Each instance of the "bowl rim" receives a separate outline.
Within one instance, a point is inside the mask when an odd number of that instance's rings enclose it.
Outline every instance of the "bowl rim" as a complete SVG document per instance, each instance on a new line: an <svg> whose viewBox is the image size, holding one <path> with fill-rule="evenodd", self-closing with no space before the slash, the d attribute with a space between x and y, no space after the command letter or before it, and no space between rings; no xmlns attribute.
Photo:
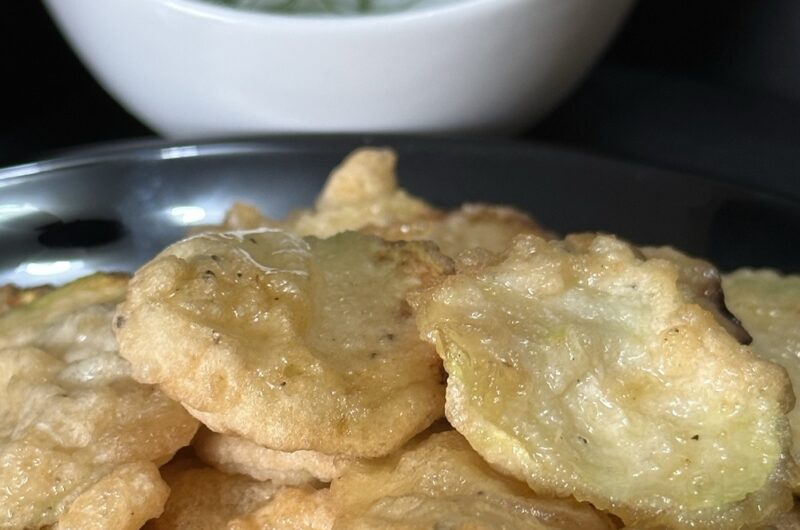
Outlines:
<svg viewBox="0 0 800 530"><path fill-rule="evenodd" d="M336 15L312 13L308 14L298 14L258 11L212 3L205 0L137 0L160 4L174 11L220 23L257 25L278 24L297 26L313 26L318 25L332 27L371 26L380 23L402 24L423 19L444 19L456 13L490 9L495 10L516 4L541 3L541 0L454 0L440 5L365 15L342 14Z"/></svg>

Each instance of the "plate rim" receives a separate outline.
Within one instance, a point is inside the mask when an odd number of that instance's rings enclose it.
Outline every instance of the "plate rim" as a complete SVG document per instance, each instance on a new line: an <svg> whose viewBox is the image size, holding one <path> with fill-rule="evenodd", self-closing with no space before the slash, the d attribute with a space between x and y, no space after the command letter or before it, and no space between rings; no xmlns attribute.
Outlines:
<svg viewBox="0 0 800 530"><path fill-rule="evenodd" d="M385 146L401 150L439 152L462 152L469 149L488 155L515 155L520 156L551 155L575 160L586 165L616 166L627 175L647 180L660 176L675 181L687 180L704 182L737 194L744 194L792 208L800 208L800 196L775 190L766 186L729 180L723 176L679 170L577 149L573 147L521 138L506 138L475 136L436 136L389 134L295 134L169 139L157 137L141 137L92 143L60 149L47 153L39 160L0 167L0 188L66 169L72 169L106 163L166 160L215 156L234 156L245 153L279 153L329 150L332 154L362 146Z"/></svg>

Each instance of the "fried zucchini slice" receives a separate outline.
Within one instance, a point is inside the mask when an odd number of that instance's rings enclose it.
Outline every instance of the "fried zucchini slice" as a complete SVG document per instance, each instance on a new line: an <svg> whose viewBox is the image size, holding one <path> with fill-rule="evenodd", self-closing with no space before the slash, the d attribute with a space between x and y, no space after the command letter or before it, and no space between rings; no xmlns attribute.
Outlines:
<svg viewBox="0 0 800 530"><path fill-rule="evenodd" d="M60 518L53 530L138 530L149 520L161 515L170 490L160 476L158 468L152 462L138 462L120 466L104 477L78 497L70 506L65 514Z"/></svg>
<svg viewBox="0 0 800 530"><path fill-rule="evenodd" d="M64 515L66 528L81 520L89 527L107 515L114 520L122 516L120 510L133 509L130 524L156 514L161 490L158 482L150 479L148 464L166 462L179 448L189 444L198 424L178 403L170 400L156 388L139 384L130 377L130 366L114 350L112 333L109 339L97 339L110 334L115 304L121 300L127 286L127 277L96 275L69 284L27 305L15 308L0 317L0 339L7 345L0 352L0 528L36 528L56 523ZM96 494L120 484L121 477L139 473L148 484L128 507L110 498L98 498ZM124 465L134 465L135 473Z"/></svg>
<svg viewBox="0 0 800 530"><path fill-rule="evenodd" d="M220 530L228 528L229 523L239 517L247 515L271 501L278 488L270 482L257 481L249 477L225 473L206 466L191 456L182 455L161 469L162 476L171 489L162 516L146 525L147 530Z"/></svg>
<svg viewBox="0 0 800 530"><path fill-rule="evenodd" d="M334 514L328 489L317 490L307 487L283 488L277 492L271 501L264 506L245 516L235 519L228 524L228 530L331 530L334 519Z"/></svg>
<svg viewBox="0 0 800 530"><path fill-rule="evenodd" d="M20 305L0 316L0 349L26 345L43 346L62 355L69 348L80 348L88 341L88 349L94 351L116 351L116 346L108 319L109 310L123 299L127 289L128 275L98 273L76 280L56 289L35 297L30 303Z"/></svg>
<svg viewBox="0 0 800 530"><path fill-rule="evenodd" d="M398 453L383 459L356 464L346 470L344 475L331 485L331 496L336 515L334 530L385 529L491 528L552 530L559 529L610 530L615 528L610 519L587 504L565 499L551 499L536 495L523 483L499 474L484 461L456 431L448 430L413 442Z"/></svg>
<svg viewBox="0 0 800 530"><path fill-rule="evenodd" d="M420 219L412 223L393 223L383 226L373 225L363 226L362 231L380 236L387 240L432 240L445 255L454 257L465 251L478 248L494 252L500 252L506 249L514 237L520 234L533 234L552 239L552 234L544 229L526 214L511 207L468 203L457 209Z"/></svg>
<svg viewBox="0 0 800 530"><path fill-rule="evenodd" d="M202 428L192 443L198 457L206 463L224 472L242 474L264 481L268 480L278 485L301 485L328 482L341 475L345 468L353 462L352 458L336 455L330 455L314 451L305 451L285 452L268 449L243 438L216 433Z"/></svg>
<svg viewBox="0 0 800 530"><path fill-rule="evenodd" d="M46 294L52 291L54 287L50 285L43 285L27 288L22 288L12 284L0 285L0 315L15 307L26 305Z"/></svg>
<svg viewBox="0 0 800 530"><path fill-rule="evenodd" d="M794 402L785 370L759 358L729 335L706 310L691 301L678 285L679 270L671 261L640 258L635 248L609 235L554 242L520 235L505 254L476 261L439 285L411 298L422 335L437 346L448 373L446 417L490 464L527 482L535 491L559 496L572 495L618 515L628 524L643 528L734 528L761 524L790 507L794 467L786 414Z"/></svg>
<svg viewBox="0 0 800 530"><path fill-rule="evenodd" d="M313 450L328 454L370 457L388 454L443 415L443 388L441 363L433 348L419 338L405 295L411 290L423 287L450 270L452 264L431 245L420 242L387 243L375 237L353 232L340 234L328 239L300 238L279 230L202 235L174 244L135 274L126 302L119 307L118 319L125 324L117 329L122 355L132 363L135 377L141 382L156 383L169 395L181 402L212 431L240 436L268 448L283 451Z"/></svg>
<svg viewBox="0 0 800 530"><path fill-rule="evenodd" d="M748 344L752 343L752 338L736 317L727 307L723 290L721 274L717 268L707 261L687 255L671 247L642 247L642 254L649 259L664 259L670 261L676 265L678 270L678 285L683 291L685 296L713 314L717 321L735 338L742 344Z"/></svg>
<svg viewBox="0 0 800 530"><path fill-rule="evenodd" d="M740 318L745 327L753 337L752 349L762 358L777 363L786 369L796 392L800 387L800 275L782 275L775 271L741 269L723 277L723 286L728 304L735 315ZM794 440L793 449L795 460L800 460L800 409L796 406L788 415Z"/></svg>
<svg viewBox="0 0 800 530"><path fill-rule="evenodd" d="M237 203L229 211L220 227L208 227L204 230L228 231L264 227L279 227L302 236L328 237L347 230L360 230L392 241L409 240L430 240L435 242L446 256L455 256L466 249L483 248L498 252L504 250L513 237L521 233L529 233L547 237L553 236L526 214L510 207L479 204L465 204L460 208L449 212L438 209L411 195L398 186L396 172L397 156L392 150L383 148L362 148L353 152L331 174L313 208L297 210L282 221L273 220L263 215L252 205Z"/></svg>
<svg viewBox="0 0 800 530"><path fill-rule="evenodd" d="M331 173L313 208L295 210L284 220L276 220L263 215L254 205L238 202L229 209L221 225L197 228L193 233L200 231L215 231L222 232L248 230L259 228L280 228L302 236L329 237L340 232L358 230L366 226L379 227L401 226L415 223L423 219L441 217L441 213L420 199L412 196L398 187L395 171L397 160L396 154L391 149L379 148L362 148L354 151Z"/></svg>
<svg viewBox="0 0 800 530"><path fill-rule="evenodd" d="M440 213L421 199L415 197L398 187L396 173L397 156L391 149L363 148L353 152L332 172L315 203L315 208L308 210L299 210L291 214L285 221L286 227L295 233L305 236L328 237L344 231L360 229L367 226L382 227L415 223L423 219L440 217Z"/></svg>

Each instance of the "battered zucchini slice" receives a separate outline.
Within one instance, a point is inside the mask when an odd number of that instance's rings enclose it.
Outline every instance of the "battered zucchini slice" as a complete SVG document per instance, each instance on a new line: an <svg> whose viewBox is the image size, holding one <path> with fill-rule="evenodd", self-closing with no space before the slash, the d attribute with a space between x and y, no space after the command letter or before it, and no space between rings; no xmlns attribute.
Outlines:
<svg viewBox="0 0 800 530"><path fill-rule="evenodd" d="M432 347L420 339L406 297L407 292L424 287L453 267L431 244L419 242L387 243L375 237L350 231L327 239L301 238L276 229L262 231L202 235L174 244L135 274L126 302L119 307L117 332L122 355L132 363L135 377L142 382L157 384L213 431L242 437L266 448L282 451L312 450L327 454L370 457L388 454L443 415L444 393L441 362Z"/></svg>
<svg viewBox="0 0 800 530"><path fill-rule="evenodd" d="M771 270L755 270L741 269L723 277L723 286L727 301L731 310L742 322L753 338L752 348L754 352L764 359L778 364L786 368L796 393L800 386L800 275L783 275ZM800 409L796 406L788 415L793 435L793 454L796 460L800 459Z"/></svg>
<svg viewBox="0 0 800 530"><path fill-rule="evenodd" d="M486 464L461 435L454 431L448 430L411 443L397 454L380 460L363 462L347 469L342 477L333 481L331 488L331 498L336 516L333 530L406 529L461 529L606 530L615 529L610 519L586 503L579 503L572 499L554 499L535 494L523 483L499 474Z"/></svg>
<svg viewBox="0 0 800 530"><path fill-rule="evenodd" d="M679 271L672 261L643 258L635 248L610 236L599 235L549 242L537 237L520 236L506 253L474 260L456 274L411 299L423 337L435 344L448 373L446 414L451 423L490 464L525 481L537 492L586 500L637 527L732 528L760 524L791 507L794 463L790 455L791 440L786 415L794 401L784 369L760 359L739 343L678 284Z"/></svg>
<svg viewBox="0 0 800 530"><path fill-rule="evenodd" d="M284 452L266 448L240 437L219 434L202 428L193 441L192 445L198 457L206 463L224 472L242 474L264 481L268 480L277 485L299 485L326 483L341 475L346 467L353 463L353 459L338 455L330 455L314 451L304 451Z"/></svg>
<svg viewBox="0 0 800 530"><path fill-rule="evenodd" d="M347 230L359 230L391 241L412 240L430 240L437 244L445 255L453 257L465 250L480 248L498 252L504 250L514 236L524 233L549 237L553 236L528 215L511 207L486 204L464 204L459 208L449 211L438 209L399 187L396 172L397 156L392 150L383 148L362 148L353 152L330 175L313 208L296 210L283 220L270 219L262 214L252 205L237 203L228 212L223 223L215 227L202 227L194 231L230 231L263 227L284 229L300 236L328 237Z"/></svg>
<svg viewBox="0 0 800 530"><path fill-rule="evenodd" d="M125 275L96 274L60 287L26 305L18 306L0 316L0 503L0 529L35 528L57 524L57 528L138 528L144 521L160 514L168 489L161 480L156 466L170 459L177 450L190 442L199 424L179 405L154 387L137 383L130 375L130 365L119 356L111 329L115 306L125 295L128 279Z"/></svg>

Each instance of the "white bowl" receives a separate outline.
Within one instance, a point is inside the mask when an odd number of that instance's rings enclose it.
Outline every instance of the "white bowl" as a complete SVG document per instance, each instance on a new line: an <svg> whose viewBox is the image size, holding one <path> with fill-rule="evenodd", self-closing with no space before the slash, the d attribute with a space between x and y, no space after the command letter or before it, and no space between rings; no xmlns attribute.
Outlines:
<svg viewBox="0 0 800 530"><path fill-rule="evenodd" d="M284 15L251 12L192 0L45 0L49 10L81 58L107 90L135 116L163 135L175 137L291 132L512 132L527 126L552 107L575 85L609 40L634 0L455 0L427 5L425 0L412 9L395 13L356 16Z"/></svg>

